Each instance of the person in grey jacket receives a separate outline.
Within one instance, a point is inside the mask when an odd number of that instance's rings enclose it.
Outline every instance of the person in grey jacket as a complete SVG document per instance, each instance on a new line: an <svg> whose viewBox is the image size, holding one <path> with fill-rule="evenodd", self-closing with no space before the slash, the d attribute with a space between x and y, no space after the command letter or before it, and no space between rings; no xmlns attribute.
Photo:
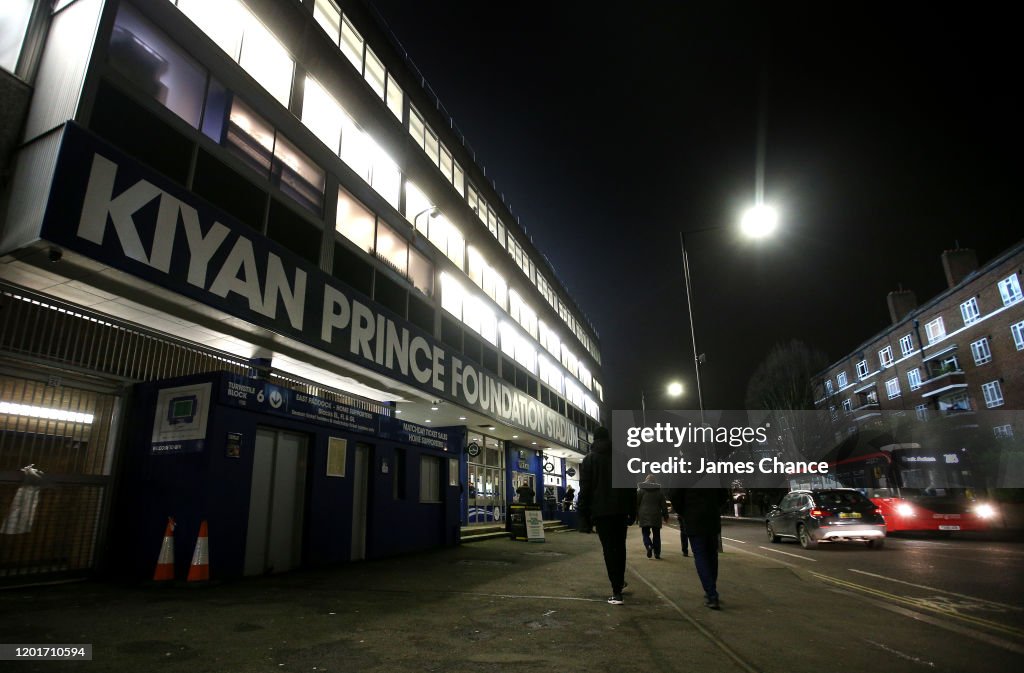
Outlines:
<svg viewBox="0 0 1024 673"><path fill-rule="evenodd" d="M637 522L641 528L643 540L646 550L647 558L661 559L661 530L663 521L667 521L668 514L666 497L660 485L654 481L654 476L649 474L637 489Z"/></svg>

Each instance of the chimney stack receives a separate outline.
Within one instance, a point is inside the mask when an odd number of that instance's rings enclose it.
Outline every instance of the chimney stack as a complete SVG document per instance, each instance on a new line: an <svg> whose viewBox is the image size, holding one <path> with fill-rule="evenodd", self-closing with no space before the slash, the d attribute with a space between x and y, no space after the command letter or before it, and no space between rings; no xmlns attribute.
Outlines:
<svg viewBox="0 0 1024 673"><path fill-rule="evenodd" d="M887 301L890 317L893 324L897 323L917 308L917 301L915 293L910 290L901 290L890 292L887 296Z"/></svg>
<svg viewBox="0 0 1024 673"><path fill-rule="evenodd" d="M978 262L976 252L970 248L959 248L952 250L947 250L942 253L942 262L947 282L950 288L954 287L970 274L978 269Z"/></svg>

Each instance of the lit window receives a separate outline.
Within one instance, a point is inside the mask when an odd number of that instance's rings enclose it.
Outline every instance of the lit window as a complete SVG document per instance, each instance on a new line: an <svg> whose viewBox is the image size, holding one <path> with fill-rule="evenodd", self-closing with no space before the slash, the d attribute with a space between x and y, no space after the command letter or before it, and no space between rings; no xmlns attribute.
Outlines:
<svg viewBox="0 0 1024 673"><path fill-rule="evenodd" d="M251 14L236 0L221 0L214 2L207 0L177 0L177 8L234 60L238 60L243 31Z"/></svg>
<svg viewBox="0 0 1024 673"><path fill-rule="evenodd" d="M880 365L883 369L892 365L894 360L892 350L890 346L887 346L878 352Z"/></svg>
<svg viewBox="0 0 1024 673"><path fill-rule="evenodd" d="M341 12L331 0L316 0L314 7L314 17L336 44L338 43L340 31L341 19Z"/></svg>
<svg viewBox="0 0 1024 673"><path fill-rule="evenodd" d="M889 400L899 396L901 392L898 378L895 377L886 381L886 388Z"/></svg>
<svg viewBox="0 0 1024 673"><path fill-rule="evenodd" d="M442 144L440 146L440 169L445 178L450 182L452 181L453 161L450 151Z"/></svg>
<svg viewBox="0 0 1024 673"><path fill-rule="evenodd" d="M356 68L362 74L363 52L364 42L362 37L355 29L352 25L347 16L342 16L340 47L342 52Z"/></svg>
<svg viewBox="0 0 1024 673"><path fill-rule="evenodd" d="M430 222L430 212L433 207L432 203L424 193L412 182L407 180L405 183L405 217L412 223L415 228L425 236L428 234Z"/></svg>
<svg viewBox="0 0 1024 673"><path fill-rule="evenodd" d="M1004 305L1009 305L1021 300L1023 296L1020 285L1016 273L998 283L1000 294Z"/></svg>
<svg viewBox="0 0 1024 673"><path fill-rule="evenodd" d="M325 185L325 172L285 138L281 133L277 135L274 151L274 165L272 173L274 183L285 193L302 205L315 212L320 213Z"/></svg>
<svg viewBox="0 0 1024 673"><path fill-rule="evenodd" d="M987 408L992 408L1004 405L1004 399L1002 394L1000 381L996 380L982 385L982 389Z"/></svg>
<svg viewBox="0 0 1024 673"><path fill-rule="evenodd" d="M848 384L848 378L845 371L841 372L837 375L837 384L840 389L846 387Z"/></svg>
<svg viewBox="0 0 1024 673"><path fill-rule="evenodd" d="M450 275L446 273L441 273L441 300L442 308L461 320L462 318L462 310L465 292L459 283Z"/></svg>
<svg viewBox="0 0 1024 673"><path fill-rule="evenodd" d="M342 108L332 96L315 80L307 76L305 81L301 120L305 126L335 154L339 152L343 116L347 117Z"/></svg>
<svg viewBox="0 0 1024 673"><path fill-rule="evenodd" d="M289 103L294 63L282 44L253 16L247 12L239 64L249 74L286 108Z"/></svg>
<svg viewBox="0 0 1024 673"><path fill-rule="evenodd" d="M826 380L825 383L825 394L828 395L832 395L833 393L833 384L831 380Z"/></svg>
<svg viewBox="0 0 1024 673"><path fill-rule="evenodd" d="M482 288L483 286L483 280L484 268L486 265L482 256L476 248L472 246L467 246L467 274L474 283Z"/></svg>
<svg viewBox="0 0 1024 673"><path fill-rule="evenodd" d="M914 352L913 340L912 339L912 334L908 334L900 338L899 342L901 350L903 357L908 356Z"/></svg>
<svg viewBox="0 0 1024 673"><path fill-rule="evenodd" d="M857 374L859 379L864 379L868 374L868 366L866 360L861 360L856 364Z"/></svg>
<svg viewBox="0 0 1024 673"><path fill-rule="evenodd" d="M983 338L971 343L971 351L976 365L986 364L992 360L992 355L987 338Z"/></svg>
<svg viewBox="0 0 1024 673"><path fill-rule="evenodd" d="M366 47L365 73L364 78L371 88L381 99L385 99L385 92L386 72L383 64L380 60L370 48Z"/></svg>
<svg viewBox="0 0 1024 673"><path fill-rule="evenodd" d="M444 248L445 253L459 269L464 269L465 265L465 241L460 231L453 225L449 224L447 232L446 248Z"/></svg>
<svg viewBox="0 0 1024 673"><path fill-rule="evenodd" d="M514 328L510 322L502 321L499 325L500 345L503 352L511 357L515 357L515 347L517 336Z"/></svg>
<svg viewBox="0 0 1024 673"><path fill-rule="evenodd" d="M439 143L437 135L427 126L425 130L424 150L435 165L437 165L439 161Z"/></svg>
<svg viewBox="0 0 1024 673"><path fill-rule="evenodd" d="M520 335L516 335L515 355L515 359L527 369L531 373L536 374L537 368L537 353L528 340Z"/></svg>
<svg viewBox="0 0 1024 673"><path fill-rule="evenodd" d="M399 205L399 197L401 189L401 173L396 163L373 141L369 140L372 157L371 180L371 186L390 204L397 209Z"/></svg>
<svg viewBox="0 0 1024 673"><path fill-rule="evenodd" d="M972 297L960 305L961 312L963 319L965 325L969 325L975 322L977 322L980 316L980 309L976 298Z"/></svg>
<svg viewBox="0 0 1024 673"><path fill-rule="evenodd" d="M378 258L383 260L395 270L404 275L406 274L408 259L408 243L393 230L382 222L378 222L377 227L376 252Z"/></svg>
<svg viewBox="0 0 1024 673"><path fill-rule="evenodd" d="M346 114L341 114L342 128L342 137L340 157L347 165L365 181L370 183L372 163L375 145L370 137L364 133L351 117Z"/></svg>
<svg viewBox="0 0 1024 673"><path fill-rule="evenodd" d="M464 173L462 168L457 162L453 160L453 185L458 193L461 195L465 195L465 188Z"/></svg>
<svg viewBox="0 0 1024 673"><path fill-rule="evenodd" d="M404 93L392 76L388 73L387 80L387 86L386 103L388 108L401 123L403 117Z"/></svg>
<svg viewBox="0 0 1024 673"><path fill-rule="evenodd" d="M336 230L368 253L372 253L374 248L374 240L375 218L374 214L345 190L339 188L336 223Z"/></svg>
<svg viewBox="0 0 1024 673"><path fill-rule="evenodd" d="M928 404L920 404L916 405L915 409L918 420L924 421L928 420Z"/></svg>
<svg viewBox="0 0 1024 673"><path fill-rule="evenodd" d="M225 143L228 149L265 178L269 177L272 162L275 132L273 127L268 124L239 98L235 97L232 103Z"/></svg>
<svg viewBox="0 0 1024 673"><path fill-rule="evenodd" d="M485 307L481 308L481 320L480 333L487 341L493 345L497 345L497 319L493 311Z"/></svg>
<svg viewBox="0 0 1024 673"><path fill-rule="evenodd" d="M115 69L137 85L137 90L148 94L193 127L198 129L206 86L206 71L157 28L147 21L131 5L124 3L119 8L109 46L109 58ZM0 8L0 26L5 24L12 9L17 13L17 7L5 10ZM0 52L4 51L4 31L0 28Z"/></svg>
<svg viewBox="0 0 1024 673"><path fill-rule="evenodd" d="M410 106L409 132L416 142L419 147L423 148L424 144L425 125L422 118L414 107Z"/></svg>
<svg viewBox="0 0 1024 673"><path fill-rule="evenodd" d="M852 404L852 400L849 398L845 398L842 403L843 410L847 413L851 413L853 408Z"/></svg>
<svg viewBox="0 0 1024 673"><path fill-rule="evenodd" d="M916 390L922 386L922 381L920 369L916 368L907 372L907 377L910 390Z"/></svg>
<svg viewBox="0 0 1024 673"><path fill-rule="evenodd" d="M937 342L945 337L945 331L943 319L939 317L926 324L925 329L927 338L930 344Z"/></svg>
<svg viewBox="0 0 1024 673"><path fill-rule="evenodd" d="M411 247L409 253L409 277L415 288L427 296L431 296L433 285L433 266L429 260L423 255Z"/></svg>

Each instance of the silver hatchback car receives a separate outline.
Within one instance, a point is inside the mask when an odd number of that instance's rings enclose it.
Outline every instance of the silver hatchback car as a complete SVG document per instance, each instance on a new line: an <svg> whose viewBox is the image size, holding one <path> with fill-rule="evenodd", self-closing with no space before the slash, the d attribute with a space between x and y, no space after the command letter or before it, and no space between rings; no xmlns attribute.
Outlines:
<svg viewBox="0 0 1024 673"><path fill-rule="evenodd" d="M853 489L836 488L792 491L784 497L778 506L772 508L766 518L766 531L770 542L778 542L782 537L794 538L806 549L814 548L819 542L850 541L865 542L869 548L882 548L886 534L886 523L878 507L858 491Z"/></svg>

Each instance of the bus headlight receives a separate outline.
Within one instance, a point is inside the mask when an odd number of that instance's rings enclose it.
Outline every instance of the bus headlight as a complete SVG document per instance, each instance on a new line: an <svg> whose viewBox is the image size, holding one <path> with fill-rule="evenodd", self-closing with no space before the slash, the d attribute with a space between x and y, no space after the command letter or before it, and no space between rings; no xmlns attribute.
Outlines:
<svg viewBox="0 0 1024 673"><path fill-rule="evenodd" d="M914 516L914 508L910 505L906 503L901 503L896 506L896 513L901 516L908 517Z"/></svg>
<svg viewBox="0 0 1024 673"><path fill-rule="evenodd" d="M992 518L996 516L996 509L992 505L985 503L981 503L975 509L975 513L980 517L986 519Z"/></svg>

